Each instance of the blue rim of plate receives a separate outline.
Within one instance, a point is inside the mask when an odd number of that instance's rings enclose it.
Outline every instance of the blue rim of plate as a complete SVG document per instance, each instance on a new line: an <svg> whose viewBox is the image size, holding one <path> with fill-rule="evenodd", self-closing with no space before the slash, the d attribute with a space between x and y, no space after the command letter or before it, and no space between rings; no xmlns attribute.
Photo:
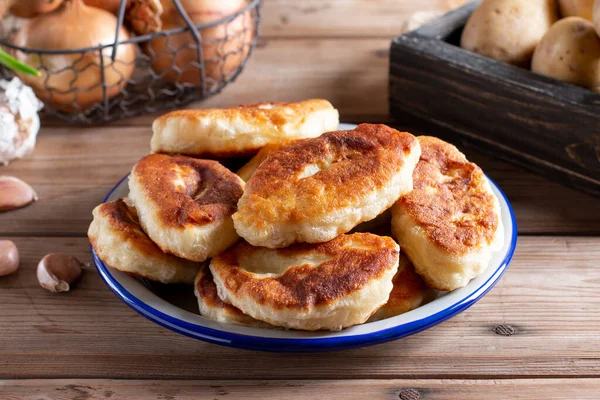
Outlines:
<svg viewBox="0 0 600 400"><path fill-rule="evenodd" d="M364 334L348 336L304 339L292 338L268 338L223 331L187 322L173 317L143 302L122 286L110 273L105 265L90 246L93 260L100 275L112 292L130 307L141 315L165 328L192 338L216 344L242 349L275 352L312 352L340 350L378 344L408 336L419 332L441 323L467 309L480 299L495 286L506 270L514 254L517 240L517 224L513 208L506 195L495 182L488 177L491 183L499 192L507 205L512 223L511 242L508 250L503 260L491 276L481 285L468 296L434 314L417 320L374 332ZM112 195L129 176L128 173L112 188L102 202L107 202Z"/></svg>

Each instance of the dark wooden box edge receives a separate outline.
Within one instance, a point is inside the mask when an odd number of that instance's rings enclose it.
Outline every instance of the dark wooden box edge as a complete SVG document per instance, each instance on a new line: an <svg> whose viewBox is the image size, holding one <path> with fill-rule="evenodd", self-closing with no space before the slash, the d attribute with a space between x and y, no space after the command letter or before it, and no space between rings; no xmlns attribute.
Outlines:
<svg viewBox="0 0 600 400"><path fill-rule="evenodd" d="M427 125L455 133L461 141L494 156L516 164L594 195L600 196L600 95L584 89L535 74L531 72L478 55L446 42L447 38L462 28L478 2L472 2L437 19L417 30L398 37L392 41L390 55L389 98L391 116L396 120L410 119L424 121Z"/></svg>

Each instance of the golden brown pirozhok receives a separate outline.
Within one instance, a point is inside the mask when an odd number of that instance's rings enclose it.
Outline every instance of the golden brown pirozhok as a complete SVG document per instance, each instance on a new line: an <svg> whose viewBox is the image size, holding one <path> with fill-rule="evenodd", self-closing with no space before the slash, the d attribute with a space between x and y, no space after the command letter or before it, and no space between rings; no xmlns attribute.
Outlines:
<svg viewBox="0 0 600 400"><path fill-rule="evenodd" d="M164 251L192 261L203 261L218 254L234 243L239 238L235 232L231 216L236 210L237 203L244 189L244 182L236 175L215 161L195 159L187 156L172 156L160 154L153 154L143 158L134 166L129 181L130 192L128 196L138 213L141 225L150 238Z"/></svg>
<svg viewBox="0 0 600 400"><path fill-rule="evenodd" d="M97 255L107 266L127 273L163 283L181 283L192 284L197 272L202 264L181 259L165 253L150 239L142 229L134 209L129 208L122 199L97 206L93 211L94 218L88 230L88 236Z"/></svg>
<svg viewBox="0 0 600 400"><path fill-rule="evenodd" d="M151 142L152 152L159 153L184 154L199 157L234 157L252 155L265 145L284 143L296 139L317 137L325 132L337 129L339 122L338 112L327 100L313 99L294 103L263 103L233 107L224 109L184 110L174 111L157 118L153 124L153 136Z"/></svg>
<svg viewBox="0 0 600 400"><path fill-rule="evenodd" d="M329 132L317 138L300 141L268 155L248 181L243 195L238 204L238 212L233 216L236 232L252 245L273 248L281 248L297 242L319 243L327 241L349 231L361 222L371 220L390 207L402 195L412 190L412 174L420 154L420 146L415 137L408 133L398 131L384 125L362 124L353 130Z"/></svg>
<svg viewBox="0 0 600 400"><path fill-rule="evenodd" d="M222 301L218 296L216 286L211 272L206 262L199 271L194 281L194 292L198 302L200 314L208 319L223 323L229 323L238 325L262 328L274 328L273 326L265 322L257 320L245 314L235 307Z"/></svg>
<svg viewBox="0 0 600 400"><path fill-rule="evenodd" d="M429 288L422 279L416 273L413 265L405 255L401 253L400 257L398 270L392 281L393 285L392 291L386 304L381 307L378 311L369 318L368 322L372 322L393 317L407 312L417 308L435 297L435 291Z"/></svg>
<svg viewBox="0 0 600 400"><path fill-rule="evenodd" d="M392 279L398 268L399 247L391 238L365 233L357 233L350 235L342 235L326 243L316 244L297 244L284 249L271 249L255 247L243 241L213 259L210 266L219 297L225 302L231 304L253 318L281 327L305 330L339 330L345 327L363 323L381 306L386 303L392 288Z"/></svg>
<svg viewBox="0 0 600 400"><path fill-rule="evenodd" d="M499 203L482 171L476 164L469 162L466 158L456 147L437 138L423 136L418 138L422 149L421 158L414 171L414 190L400 199L392 209L392 232L403 250L414 264L416 272L421 275L428 285L439 290L453 290L464 286L472 279L484 272L491 260L492 252L503 246L503 232Z"/></svg>

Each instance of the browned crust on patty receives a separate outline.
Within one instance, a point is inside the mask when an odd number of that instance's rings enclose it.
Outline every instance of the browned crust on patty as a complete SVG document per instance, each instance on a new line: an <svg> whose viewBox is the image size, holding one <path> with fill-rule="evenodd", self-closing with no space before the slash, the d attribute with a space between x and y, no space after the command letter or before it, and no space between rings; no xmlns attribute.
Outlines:
<svg viewBox="0 0 600 400"><path fill-rule="evenodd" d="M248 147L242 150L222 150L224 151L213 150L202 152L190 152L189 156L198 157L202 157L203 159L219 161L224 161L228 159L232 159L234 160L252 157L257 154L261 147ZM157 151L156 154L173 154L172 152L162 151ZM186 155L186 152L179 152L178 154Z"/></svg>
<svg viewBox="0 0 600 400"><path fill-rule="evenodd" d="M253 175L256 170L269 155L286 147L307 139L297 139L299 140L288 141L290 142L276 143L268 144L261 148L259 152L243 166L237 171L237 175L246 181Z"/></svg>
<svg viewBox="0 0 600 400"><path fill-rule="evenodd" d="M394 317L410 311L435 298L435 291L427 286L420 276L416 274L413 264L405 255L401 254L399 262L399 268L392 281L393 285L393 289L390 293L387 303L374 313L369 322L377 321L388 318Z"/></svg>
<svg viewBox="0 0 600 400"><path fill-rule="evenodd" d="M210 223L231 215L236 211L237 203L243 192L243 183L239 177L215 161L197 159L185 156L175 155L152 154L141 159L133 169L133 176L143 189L145 195L150 197L160 211L159 216L165 226L181 227L188 224L201 225ZM177 186L175 182L179 179L183 179L185 185Z"/></svg>
<svg viewBox="0 0 600 400"><path fill-rule="evenodd" d="M296 244L284 249L267 249L257 248L243 241L213 259L211 268L217 268L227 290L238 296L246 296L263 305L267 305L275 309L291 308L308 310L314 307L328 305L353 292L360 290L372 280L378 279L398 261L399 253L397 244L390 237L382 237L367 233L358 233L350 235L342 235L326 243L314 244ZM276 252L284 256L293 256L305 253L319 253L332 258L317 266L301 265L291 267L278 277L258 277L242 269L239 264L239 260L252 254L257 251ZM352 242L356 242L356 247L352 247Z"/></svg>
<svg viewBox="0 0 600 400"><path fill-rule="evenodd" d="M195 157L220 158L246 157L255 154L267 143L276 143L307 136L311 137L320 134L323 130L334 129L332 118L335 112L337 123L337 110L325 99L310 99L298 102L265 102L220 109L186 110L173 111L155 119L152 125L154 132L151 145L153 152L175 153L191 155ZM327 122L327 128L320 125ZM248 139L253 136L255 140Z"/></svg>
<svg viewBox="0 0 600 400"><path fill-rule="evenodd" d="M128 242L136 248L138 252L146 254L150 256L166 259L170 257L161 250L147 235L141 228L138 217L134 209L128 207L122 199L103 204L99 206L99 213L107 219L112 227L113 231L118 233L123 242ZM94 248L96 248L95 239L90 238Z"/></svg>
<svg viewBox="0 0 600 400"><path fill-rule="evenodd" d="M495 207L495 197L483 188L487 181L483 172L476 164L469 161L455 146L433 137L422 136L418 138L421 145L421 157L413 174L413 191L401 198L397 204L422 229L429 240L448 253L456 255L467 254L475 245L489 244L493 241L499 222Z"/></svg>
<svg viewBox="0 0 600 400"><path fill-rule="evenodd" d="M239 309L222 301L218 296L216 284L214 282L213 276L207 263L202 266L199 272L199 277L196 281L196 289L197 295L207 306L223 308L227 310L227 312L241 316L246 316Z"/></svg>
<svg viewBox="0 0 600 400"><path fill-rule="evenodd" d="M220 109L204 109L178 110L170 112L161 116L154 121L157 125L162 126L167 119L174 118L187 119L194 121L208 117L215 119L229 120L240 116L255 125L278 127L295 120L301 121L307 115L313 112L321 110L334 109L329 101L322 99L310 99L305 101L295 102L263 102L252 104L241 105ZM294 114L284 112L285 108L294 110ZM272 108L265 108L265 106L275 106Z"/></svg>
<svg viewBox="0 0 600 400"><path fill-rule="evenodd" d="M403 166L407 157L416 144L416 138L409 133L401 132L382 124L362 124L353 130L328 132L316 138L302 140L269 155L260 165L246 186L247 199L244 205L246 216L255 214L266 220L275 221L283 219L290 222L305 221L324 215L328 210L342 208L356 203L367 194L388 184L390 177L394 176ZM322 165L325 159L331 160L333 164L308 178L300 179L300 175L306 166L311 164ZM284 215L271 212L274 210L285 211ZM314 199L327 199L327 202L319 202ZM259 229L262 221L255 221Z"/></svg>
<svg viewBox="0 0 600 400"><path fill-rule="evenodd" d="M399 269L392 281L394 285L387 304L392 307L397 307L406 304L407 311L414 308L415 301L420 302L425 292L429 292L430 290L420 276L416 274L413 264L409 260L402 256Z"/></svg>

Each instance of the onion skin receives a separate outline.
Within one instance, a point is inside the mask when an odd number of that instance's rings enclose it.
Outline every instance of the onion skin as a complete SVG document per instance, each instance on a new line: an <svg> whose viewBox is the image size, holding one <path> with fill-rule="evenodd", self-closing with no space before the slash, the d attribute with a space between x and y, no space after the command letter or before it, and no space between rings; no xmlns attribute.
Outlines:
<svg viewBox="0 0 600 400"><path fill-rule="evenodd" d="M89 6L105 10L113 14L117 15L120 5L120 0L84 0L84 3Z"/></svg>
<svg viewBox="0 0 600 400"><path fill-rule="evenodd" d="M223 23L211 28L203 29L200 33L204 42L202 46L206 77L216 81L226 78L236 70L248 54L249 46L253 36L252 29L252 18L249 13L245 13L229 22L227 32ZM151 57L155 57L152 67L162 78L172 82L187 83L197 85L201 85L201 77L199 68L189 63L198 63L198 56L193 36L189 32L170 36L166 39L163 35L154 39L144 51ZM181 4L195 24L202 24L216 21L235 13L244 8L248 3L244 0L181 0ZM185 27L186 25L171 0L161 0L163 6L162 23L163 30ZM236 54L229 54L226 59L222 60L224 55L236 51L240 52ZM181 74L173 70L172 66L182 69ZM224 42L226 32L231 38ZM174 57L172 49L179 49ZM214 43L207 43L206 39L212 40ZM164 53L155 58L162 50ZM191 48L182 48L189 45Z"/></svg>
<svg viewBox="0 0 600 400"><path fill-rule="evenodd" d="M150 33L159 32L162 28L162 22L161 17L163 12L163 8L160 0L131 0L126 15L126 21L131 30L137 34L142 35Z"/></svg>
<svg viewBox="0 0 600 400"><path fill-rule="evenodd" d="M36 16L50 12L58 8L63 2L63 0L12 0L13 6L9 9L12 14L18 17L25 18L32 18Z"/></svg>
<svg viewBox="0 0 600 400"><path fill-rule="evenodd" d="M162 13L162 5L160 0L126 0L126 6L125 17L124 21L130 30L138 35L142 35L160 31L162 26L160 16ZM102 9L117 15L120 7L120 0L83 0L86 5Z"/></svg>
<svg viewBox="0 0 600 400"><path fill-rule="evenodd" d="M98 52L87 51L70 54L47 55L16 53L18 59L40 70L41 76L35 77L18 74L25 83L32 87L37 96L44 102L58 106L64 111L77 111L89 105L103 101L102 72L100 65L100 57ZM15 39L15 45L34 49L63 50L76 49L114 43L117 18L109 12L84 5L80 0L73 0L57 11L30 20L19 32ZM134 69L136 54L135 44L121 45L118 48L115 61L111 60L112 46L104 48L102 52L104 61L105 81L107 85L107 97L113 97L125 86ZM127 40L130 34L122 27L119 34L119 41Z"/></svg>

